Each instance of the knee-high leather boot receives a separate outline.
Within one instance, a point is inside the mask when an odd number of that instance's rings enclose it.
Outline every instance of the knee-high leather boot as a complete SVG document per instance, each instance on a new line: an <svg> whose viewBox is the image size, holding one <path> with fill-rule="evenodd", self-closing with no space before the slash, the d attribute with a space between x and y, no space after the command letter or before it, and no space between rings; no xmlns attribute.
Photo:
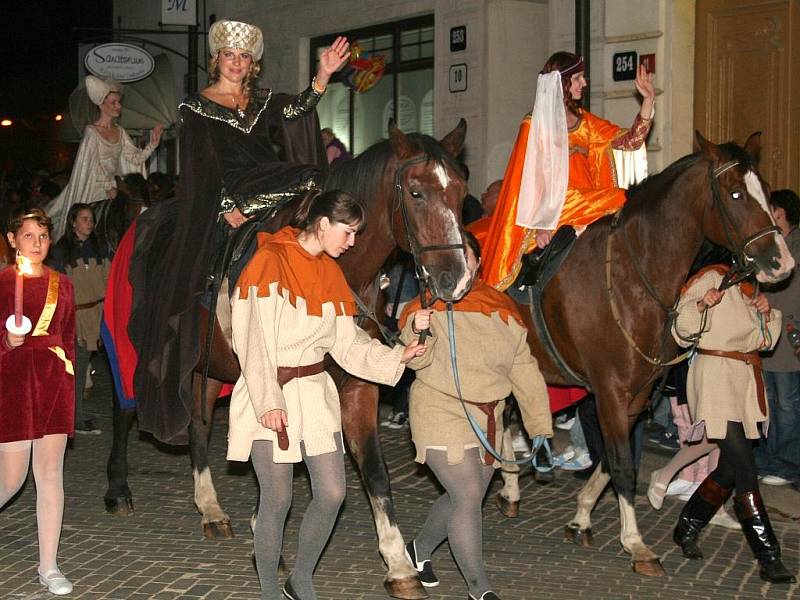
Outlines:
<svg viewBox="0 0 800 600"><path fill-rule="evenodd" d="M781 549L770 522L764 505L760 493L756 491L734 496L734 509L751 550L760 564L760 576L763 580L775 583L793 583L797 580L785 567L781 560Z"/></svg>
<svg viewBox="0 0 800 600"><path fill-rule="evenodd" d="M709 522L714 515L730 496L732 490L721 486L709 476L704 480L685 505L679 517L678 523L673 531L673 539L677 545L681 547L684 556L691 559L702 559L703 555L697 544L698 537L701 531Z"/></svg>

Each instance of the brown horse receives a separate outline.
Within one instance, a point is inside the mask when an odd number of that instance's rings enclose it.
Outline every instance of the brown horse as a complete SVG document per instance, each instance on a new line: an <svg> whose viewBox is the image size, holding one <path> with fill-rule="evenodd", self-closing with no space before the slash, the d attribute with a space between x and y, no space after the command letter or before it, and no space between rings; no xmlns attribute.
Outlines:
<svg viewBox="0 0 800 600"><path fill-rule="evenodd" d="M329 175L324 188L348 190L365 204L368 225L357 242L339 261L351 287L368 306L375 306L380 292L375 284L381 266L398 246L417 257L419 271L436 297L455 301L465 293L469 280L461 233L460 209L467 187L455 159L463 145L467 125L462 119L458 126L440 141L421 134L404 134L390 122L389 140L376 144L353 160L337 163ZM405 558L403 537L397 526L388 475L377 434L377 386L347 376L332 366L331 371L340 389L344 435L351 455L355 459L370 499L379 540L379 549L388 567L385 587L391 595L402 598L426 598L415 571ZM229 518L218 503L208 464L208 443L211 421L202 415L211 415L223 382L235 382L241 374L230 344L228 287L224 284L220 292L208 370L208 385L203 398L200 370L206 359L202 355L193 380L194 407L188 435L195 482L195 502L202 515L202 528L207 538L233 536ZM133 511L132 495L127 483L126 437L132 415L115 407L114 443L108 465L109 485L105 500L108 510L125 514ZM269 230L275 231L290 221L295 207L287 207L268 223ZM203 310L199 316L201 349L206 347L208 317Z"/></svg>
<svg viewBox="0 0 800 600"><path fill-rule="evenodd" d="M653 383L668 361L678 353L670 332L674 305L704 238L730 249L764 283L787 278L795 264L768 208L768 191L755 166L760 144L760 134L752 135L743 149L732 142L718 146L695 134L700 151L682 159L628 191L626 204L618 214L601 219L585 230L544 292L543 309L554 343L569 368L595 392L606 456L578 495L576 517L565 527L568 540L591 547L591 509L610 480L617 494L620 508L622 547L631 555L634 571L648 575L664 574L658 557L643 543L634 514L635 475L629 441L630 430L647 403ZM561 385L572 384L539 339L529 319L529 343L549 384Z"/></svg>

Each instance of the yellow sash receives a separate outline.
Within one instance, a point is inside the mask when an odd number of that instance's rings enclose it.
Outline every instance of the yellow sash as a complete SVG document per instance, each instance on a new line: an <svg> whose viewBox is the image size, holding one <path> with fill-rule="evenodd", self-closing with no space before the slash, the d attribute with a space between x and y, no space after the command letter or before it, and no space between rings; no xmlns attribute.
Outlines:
<svg viewBox="0 0 800 600"><path fill-rule="evenodd" d="M58 294L60 274L56 271L50 268L48 284L48 289L45 304L31 336L42 336L49 335L48 330L50 325L57 305L59 293ZM63 348L59 346L53 346L48 348L58 356L65 364L65 369L67 373L74 376L74 371L72 362L68 359Z"/></svg>

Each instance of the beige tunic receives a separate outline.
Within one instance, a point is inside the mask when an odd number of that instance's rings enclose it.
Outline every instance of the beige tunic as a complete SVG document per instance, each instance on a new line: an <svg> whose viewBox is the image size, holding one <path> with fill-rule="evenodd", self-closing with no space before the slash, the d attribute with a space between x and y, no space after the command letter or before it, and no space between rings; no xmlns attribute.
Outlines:
<svg viewBox="0 0 800 600"><path fill-rule="evenodd" d="M103 302L87 308L76 308L82 304L88 304L104 298L111 261L104 259L98 264L96 259L92 258L86 263L83 258L76 260L76 266L66 265L66 271L73 283L75 295L77 343L91 351L97 350L100 333L100 325L102 317Z"/></svg>
<svg viewBox="0 0 800 600"><path fill-rule="evenodd" d="M521 410L525 428L531 437L538 435L552 436L552 421L546 387L535 358L531 355L526 339L527 331L510 316L507 323L497 312L488 315L478 312L455 311L454 318L458 368L463 400L484 403L504 399L513 391ZM413 441L417 449L416 462L425 463L427 448L447 448L449 465L463 462L465 448L480 445L465 416L457 395L451 366L446 312L436 310L431 318L432 346L426 354L411 361L408 366L416 370L416 378L410 390L410 426ZM494 410L497 428L495 447L499 450L503 429L502 411L505 403L501 401ZM468 404L467 409L486 432L488 417L479 408ZM405 343L417 337L412 333L412 319L408 319L400 337ZM485 453L480 446L481 456Z"/></svg>
<svg viewBox="0 0 800 600"><path fill-rule="evenodd" d="M758 407L756 383L752 366L734 359L698 354L690 365L687 383L687 397L689 409L696 424L704 423L707 437L711 439L725 439L728 421L742 423L746 436L751 439L759 438L758 423L766 421L768 417ZM781 334L781 312L772 308L765 324L747 296L742 293L738 285L727 289L720 303L707 311L708 316L699 345L701 349L746 352L773 348ZM709 289L719 287L723 277L718 271L710 270L695 279L681 297L678 307L679 316L676 321L673 334L680 345L687 347L691 344L677 338L676 331L684 336L697 333L701 328L702 314L698 311L697 303Z"/></svg>
<svg viewBox="0 0 800 600"><path fill-rule="evenodd" d="M328 352L345 371L356 376L383 384L394 385L403 373L404 366L401 362L403 347L390 348L373 339L356 325L352 316L338 314L332 302L323 303L321 316L308 315L304 298L292 296L291 292L272 282L266 295L255 286L251 287L246 299L241 299L239 287L235 291L232 304L233 345L243 372L235 386L230 404L228 460L243 461L249 460L253 440L276 440L276 434L259 423L258 418L270 410L281 409L287 411L289 447L285 452L274 443L273 450L274 461L280 463L301 462L300 441L304 443L306 453L311 456L337 451L334 434L342 430L338 392L328 372L289 381L281 390L277 382L277 366L308 366L322 361Z"/></svg>

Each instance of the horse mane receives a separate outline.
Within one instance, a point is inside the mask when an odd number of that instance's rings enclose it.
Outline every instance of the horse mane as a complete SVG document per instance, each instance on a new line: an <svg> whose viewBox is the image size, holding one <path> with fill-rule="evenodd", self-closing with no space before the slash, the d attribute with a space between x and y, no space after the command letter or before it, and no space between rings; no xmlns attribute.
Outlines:
<svg viewBox="0 0 800 600"><path fill-rule="evenodd" d="M349 192L365 204L378 196L388 166L394 153L389 140L383 140L373 145L353 159L336 162L330 170L323 186L325 190L338 189ZM461 168L453 157L445 151L438 140L425 134L411 133L405 135L413 148L425 156L427 160L453 169L463 175Z"/></svg>
<svg viewBox="0 0 800 600"><path fill-rule="evenodd" d="M679 176L705 157L701 152L697 151L679 159L660 172L647 177L637 184L630 187L627 191L626 211L637 212L641 210L647 210L647 206L652 206L652 200L659 194L667 195ZM731 159L739 162L738 169L745 172L755 167L755 160L741 147L732 141L718 145L719 149Z"/></svg>

